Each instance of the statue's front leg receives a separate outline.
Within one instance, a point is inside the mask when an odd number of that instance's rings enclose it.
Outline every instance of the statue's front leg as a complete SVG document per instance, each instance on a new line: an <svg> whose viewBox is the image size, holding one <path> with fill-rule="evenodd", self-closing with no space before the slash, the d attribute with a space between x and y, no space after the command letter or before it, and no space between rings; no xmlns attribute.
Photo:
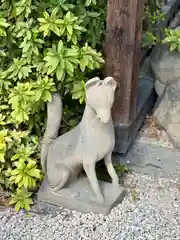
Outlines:
<svg viewBox="0 0 180 240"><path fill-rule="evenodd" d="M95 162L89 161L87 161L83 163L83 167L85 171L91 186L96 196L97 200L99 203L103 203L104 202L104 198L102 194L100 189L99 182L98 182L95 170Z"/></svg>
<svg viewBox="0 0 180 240"><path fill-rule="evenodd" d="M116 172L112 163L112 159L111 156L112 158L112 153L108 154L104 159L105 165L110 176L112 180L112 184L117 188L119 188L119 178Z"/></svg>

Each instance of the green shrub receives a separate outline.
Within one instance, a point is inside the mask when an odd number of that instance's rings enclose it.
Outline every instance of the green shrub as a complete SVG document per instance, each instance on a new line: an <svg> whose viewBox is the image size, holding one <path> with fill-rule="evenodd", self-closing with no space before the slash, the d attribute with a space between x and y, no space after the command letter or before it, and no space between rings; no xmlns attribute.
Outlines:
<svg viewBox="0 0 180 240"><path fill-rule="evenodd" d="M161 10L162 0L148 0L146 4L144 6L143 28L142 39L142 48L149 49L156 45L156 44L161 41L156 33L157 29L158 31L157 26L158 22L164 20L164 15Z"/></svg>
<svg viewBox="0 0 180 240"><path fill-rule="evenodd" d="M180 52L180 30L178 29L165 29L165 37L163 41L162 42L166 44L170 47L170 51L178 50L176 51Z"/></svg>
<svg viewBox="0 0 180 240"><path fill-rule="evenodd" d="M165 28L160 30L162 34L161 39L155 33L157 30L157 23L160 21L164 20L164 15L161 10L161 6L164 2L161 0L147 0L147 1L144 7L145 11L144 12L143 23L142 44L142 48L146 48L147 49L152 47L158 43L162 42L168 45L170 50L171 51L178 50L176 51L180 52L180 30L178 29L171 29ZM163 36L165 38L162 40Z"/></svg>
<svg viewBox="0 0 180 240"><path fill-rule="evenodd" d="M44 123L46 119L46 112L45 110L46 102L51 100L51 94L56 91L59 91L63 97L64 109L62 132L67 130L77 124L83 107L79 107L84 104L84 84L86 80L94 74L92 70L100 68L104 62L100 51L105 32L106 0L73 0L69 1L59 0L1 0L0 7L0 184L12 193L11 204L15 204L17 210L24 208L28 210L32 201L31 197L33 192L37 189L43 177L39 161L39 143L44 131Z"/></svg>

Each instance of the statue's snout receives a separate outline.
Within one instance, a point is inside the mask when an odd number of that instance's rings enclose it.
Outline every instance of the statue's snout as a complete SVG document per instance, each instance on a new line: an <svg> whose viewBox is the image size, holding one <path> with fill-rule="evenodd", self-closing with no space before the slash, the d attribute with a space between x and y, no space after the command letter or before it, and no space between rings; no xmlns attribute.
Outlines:
<svg viewBox="0 0 180 240"><path fill-rule="evenodd" d="M97 118L103 123L107 123L110 119L111 115L111 111L102 109L101 109L97 111Z"/></svg>

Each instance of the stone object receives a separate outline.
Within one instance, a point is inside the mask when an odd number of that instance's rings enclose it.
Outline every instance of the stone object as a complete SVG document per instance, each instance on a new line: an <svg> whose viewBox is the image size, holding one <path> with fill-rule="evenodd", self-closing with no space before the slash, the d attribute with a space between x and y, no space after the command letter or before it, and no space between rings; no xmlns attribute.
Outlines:
<svg viewBox="0 0 180 240"><path fill-rule="evenodd" d="M156 80L154 84L154 87L158 96L161 96L163 94L166 87L166 85L157 80Z"/></svg>
<svg viewBox="0 0 180 240"><path fill-rule="evenodd" d="M112 187L112 184L107 182L99 181L100 188L106 200L102 203L98 203L95 198L91 187L87 178L86 177L82 177L73 183L72 183L66 188L59 190L61 191L53 192L49 185L46 179L39 190L37 200L46 203L50 203L57 206L66 208L71 210L75 210L80 212L87 213L92 212L97 214L100 213L105 215L110 213L111 209L117 205L118 203L122 201L125 195L125 191L123 187L120 187L118 191Z"/></svg>
<svg viewBox="0 0 180 240"><path fill-rule="evenodd" d="M161 44L155 48L152 53L151 58L151 66L156 80L154 86L157 93L159 97L158 102L156 105L154 113L154 118L156 119L157 123L161 125L164 129L168 135L174 146L180 148L180 109L179 105L180 101L180 54L177 50L171 51L169 50L169 46L164 44L165 45ZM174 28L179 30L180 28L178 25L179 13L176 16L176 25L173 21L169 28Z"/></svg>
<svg viewBox="0 0 180 240"><path fill-rule="evenodd" d="M173 28L172 29L179 27L177 26L180 26L180 9L177 14L176 14L174 18L171 22L169 26L169 28Z"/></svg>
<svg viewBox="0 0 180 240"><path fill-rule="evenodd" d="M138 138L137 138L132 147L125 156L113 156L113 160L119 164L126 164L131 171L143 174L147 174L152 176L153 177L158 177L160 176L164 178L176 179L180 179L180 153L179 149L176 149L172 147L166 146L161 143L158 141L150 139L146 139L142 140Z"/></svg>
<svg viewBox="0 0 180 240"><path fill-rule="evenodd" d="M162 84L162 88L164 88L164 84L166 86L170 84L174 81L180 79L180 53L176 51L171 52L169 49L169 46L165 45L160 45L156 47L155 47L152 53L151 60L151 66L156 80L160 82ZM163 92L163 90L159 92Z"/></svg>
<svg viewBox="0 0 180 240"><path fill-rule="evenodd" d="M159 124L165 129L172 142L174 146L180 148L180 80L176 81L175 80L172 84L167 87L161 100L154 112L154 117Z"/></svg>
<svg viewBox="0 0 180 240"><path fill-rule="evenodd" d="M162 95L165 89L164 85L166 86L172 82L174 80L175 80L179 79L180 75L179 65L180 61L180 53L174 51L172 52L169 51L169 47L166 45L158 44L153 50L151 56L151 65L153 72L155 76L155 88L156 92L159 96ZM162 4L165 5L161 7L161 11L164 13L164 20L158 22L157 27L156 36L160 36L159 37L161 40L164 36L161 30L162 29L167 28L167 27L171 29L178 29L180 25L179 18L180 14L180 10L178 13L177 10L179 9L180 5L180 1L178 0L169 0L171 1L166 1Z"/></svg>
<svg viewBox="0 0 180 240"><path fill-rule="evenodd" d="M58 132L60 127L62 112L62 102L59 94L53 94L51 103L48 103L47 110L47 124L46 129L42 143L41 152L41 163L49 183L49 187L52 191L52 195L48 194L50 201L54 202L55 195L57 197L56 201L61 203L62 196L64 192L63 188L68 188L69 184L84 180L78 180L79 176L83 169L84 169L95 196L96 201L100 204L104 203L105 199L101 191L99 183L96 176L95 167L97 161L104 160L107 170L112 180L112 187L116 193L121 195L121 190L119 184L119 178L112 164L111 155L114 148L115 142L114 128L111 116L111 110L114 100L114 94L116 87L116 83L114 79L110 77L101 80L97 77L90 80L85 84L86 100L85 110L81 122L77 126L68 132L58 137ZM66 203L68 199L65 193L64 202L62 199L62 203ZM78 188L79 184L74 186ZM76 189L76 191L80 191L81 189ZM117 196L116 194L115 199L116 201Z"/></svg>

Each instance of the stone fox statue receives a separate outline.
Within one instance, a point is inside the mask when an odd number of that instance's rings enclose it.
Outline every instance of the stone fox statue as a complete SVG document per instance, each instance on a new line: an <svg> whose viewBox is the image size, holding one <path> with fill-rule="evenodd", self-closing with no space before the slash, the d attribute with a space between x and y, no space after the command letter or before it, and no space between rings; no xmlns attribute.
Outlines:
<svg viewBox="0 0 180 240"><path fill-rule="evenodd" d="M115 142L114 128L111 116L111 110L114 100L114 94L116 87L116 83L114 79L110 77L106 77L104 80L100 80L97 76L87 82L85 85L86 99L86 104L83 116L81 122L74 128L68 132L58 137L58 132L60 127L62 114L62 103L61 98L56 92L52 97L52 101L47 106L47 124L46 129L42 143L41 154L41 163L53 191L57 191L64 187L68 182L76 179L84 167L84 169L98 202L102 203L104 199L100 189L95 170L96 163L102 159L104 159L105 165L112 180L113 186L119 188L119 179L112 164L111 157Z"/></svg>

